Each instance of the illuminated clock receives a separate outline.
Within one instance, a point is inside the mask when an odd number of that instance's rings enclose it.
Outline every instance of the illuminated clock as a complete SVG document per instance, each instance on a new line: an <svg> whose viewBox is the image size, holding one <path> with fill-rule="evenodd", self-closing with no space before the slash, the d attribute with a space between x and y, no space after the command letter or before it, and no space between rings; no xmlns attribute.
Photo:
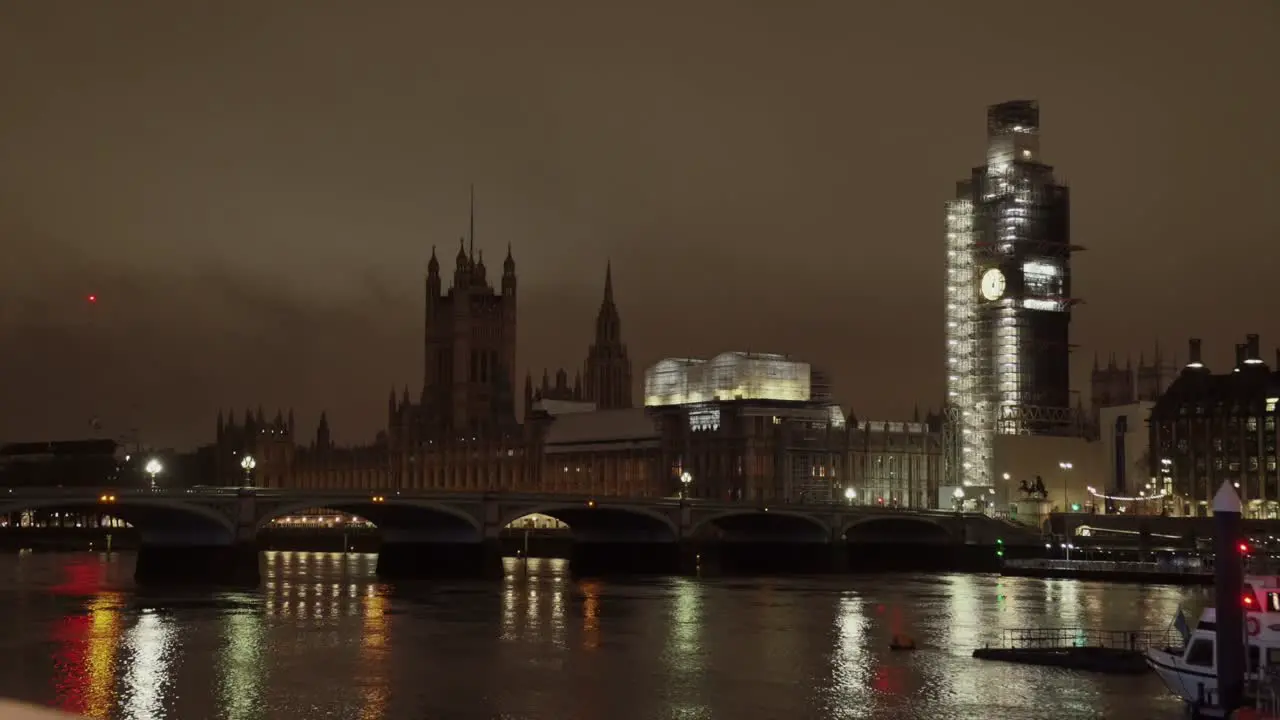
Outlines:
<svg viewBox="0 0 1280 720"><path fill-rule="evenodd" d="M986 271L981 278L980 289L982 296L989 301L994 301L999 299L1004 293L1006 286L1006 281L1002 272L999 269L993 268Z"/></svg>

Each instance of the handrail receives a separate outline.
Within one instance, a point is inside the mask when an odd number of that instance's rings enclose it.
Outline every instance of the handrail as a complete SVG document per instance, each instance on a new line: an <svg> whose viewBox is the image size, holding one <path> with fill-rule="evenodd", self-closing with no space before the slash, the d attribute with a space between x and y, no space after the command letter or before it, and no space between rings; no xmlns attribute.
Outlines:
<svg viewBox="0 0 1280 720"><path fill-rule="evenodd" d="M1022 628L1003 630L1001 639L1003 646L1012 649L1036 649L1101 648L1121 650L1144 651L1150 648L1164 648L1180 644L1181 638L1174 629L1154 630L1139 629L1133 630L1115 630L1092 628Z"/></svg>
<svg viewBox="0 0 1280 720"><path fill-rule="evenodd" d="M1074 571L1131 573L1150 573L1196 575L1212 575L1213 571L1208 568L1167 563L1127 561L1030 559L1011 559L1004 562L1005 567L1015 569L1028 569Z"/></svg>

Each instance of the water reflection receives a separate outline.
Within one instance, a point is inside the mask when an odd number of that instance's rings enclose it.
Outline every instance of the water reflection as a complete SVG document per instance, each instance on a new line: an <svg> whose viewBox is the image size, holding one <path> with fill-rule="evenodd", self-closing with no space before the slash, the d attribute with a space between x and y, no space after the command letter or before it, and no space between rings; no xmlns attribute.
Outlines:
<svg viewBox="0 0 1280 720"><path fill-rule="evenodd" d="M169 688L170 679L169 674L174 652L173 642L175 631L172 617L162 615L154 610L147 609L142 611L135 624L125 635L125 649L131 656L126 666L122 696L124 717L134 720L151 720L165 716L164 709L165 694Z"/></svg>
<svg viewBox="0 0 1280 720"><path fill-rule="evenodd" d="M0 610L10 621L0 656L0 695L57 705L101 719L152 718L159 720L314 718L393 720L494 717L563 720L677 718L930 718L1011 717L1026 718L1123 717L1130 720L1176 717L1177 707L1154 678L1116 678L975 661L972 648L998 640L1002 629L1027 626L1165 627L1180 602L1195 608L1205 593L1178 589L975 576L904 576L752 580L661 578L627 582L570 579L565 562L535 561L510 569L504 582L380 583L375 576L376 556L269 553L261 590L247 593L137 593L127 585L127 571L100 573L82 556L27 558L22 581L0 588ZM887 640L896 631L915 637L917 652L891 652Z"/></svg>
<svg viewBox="0 0 1280 720"><path fill-rule="evenodd" d="M362 599L362 611L363 623L358 664L361 674L357 681L360 687L363 701L359 717L363 720L381 720L386 714L389 693L388 678L388 666L391 625L387 613L387 600L383 592L370 585L369 592Z"/></svg>
<svg viewBox="0 0 1280 720"><path fill-rule="evenodd" d="M122 628L120 605L122 596L119 592L104 591L89 602L90 630L86 653L86 686L83 714L93 718L107 718L115 704L115 666Z"/></svg>
<svg viewBox="0 0 1280 720"><path fill-rule="evenodd" d="M869 663L867 657L866 619L862 601L854 592L846 592L840 597L835 615L836 644L831 662L831 684L836 701L832 704L838 707L861 703L868 684Z"/></svg>
<svg viewBox="0 0 1280 720"><path fill-rule="evenodd" d="M116 663L122 628L120 609L121 593L104 591L88 600L85 613L70 615L60 620L55 627L54 641L60 646L55 655L57 706L70 712L78 713L91 718L107 718L116 704L115 679Z"/></svg>
<svg viewBox="0 0 1280 720"><path fill-rule="evenodd" d="M601 582L594 580L584 580L579 583L579 589L583 595L582 608L582 647L586 650L597 650L600 645L600 602Z"/></svg>
<svg viewBox="0 0 1280 720"><path fill-rule="evenodd" d="M265 633L264 622L261 614L255 611L230 612L226 617L222 656L218 663L223 673L219 700L228 720L243 720L259 717L264 669L262 653Z"/></svg>

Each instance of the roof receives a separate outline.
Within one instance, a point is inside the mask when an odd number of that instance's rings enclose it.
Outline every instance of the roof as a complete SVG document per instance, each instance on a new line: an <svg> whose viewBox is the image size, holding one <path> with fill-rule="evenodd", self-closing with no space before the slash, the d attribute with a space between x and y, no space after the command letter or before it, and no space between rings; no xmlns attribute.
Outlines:
<svg viewBox="0 0 1280 720"><path fill-rule="evenodd" d="M631 408L572 413L555 416L548 429L544 441L545 446L605 444L618 442L657 441L660 435L655 423L644 408Z"/></svg>
<svg viewBox="0 0 1280 720"><path fill-rule="evenodd" d="M113 455L116 451L118 446L115 441L108 439L28 442L11 443L0 447L0 455L7 456L42 455L68 456L81 455Z"/></svg>

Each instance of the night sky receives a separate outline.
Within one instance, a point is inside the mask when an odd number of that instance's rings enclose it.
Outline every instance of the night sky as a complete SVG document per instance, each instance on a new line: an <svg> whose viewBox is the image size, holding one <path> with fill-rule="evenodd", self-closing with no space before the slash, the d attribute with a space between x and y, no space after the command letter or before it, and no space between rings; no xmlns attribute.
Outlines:
<svg viewBox="0 0 1280 720"><path fill-rule="evenodd" d="M466 224L468 185L477 186L477 240L494 279L510 242L520 277L519 371L581 365L609 259L636 377L661 356L707 356L728 349L786 352L828 369L840 400L863 417L902 418L942 400L943 203L983 155L985 105L1021 97L1041 101L1044 157L1072 189L1074 241L1088 249L1075 260L1074 387L1085 392L1094 352L1136 355L1159 340L1185 357L1185 337L1202 336L1210 365L1224 366L1245 332L1260 332L1268 361L1280 337L1276 292L1280 269L1280 4L1274 0L1085 2L602 2L560 0L462 3L247 0L212 2L5 2L0 18L0 440L86 437L95 415L109 435L137 428L144 443L186 446L210 440L218 407L294 407L305 432L326 408L338 442L366 442L384 425L388 388L421 385L422 282L432 245L438 246L446 279Z"/></svg>

